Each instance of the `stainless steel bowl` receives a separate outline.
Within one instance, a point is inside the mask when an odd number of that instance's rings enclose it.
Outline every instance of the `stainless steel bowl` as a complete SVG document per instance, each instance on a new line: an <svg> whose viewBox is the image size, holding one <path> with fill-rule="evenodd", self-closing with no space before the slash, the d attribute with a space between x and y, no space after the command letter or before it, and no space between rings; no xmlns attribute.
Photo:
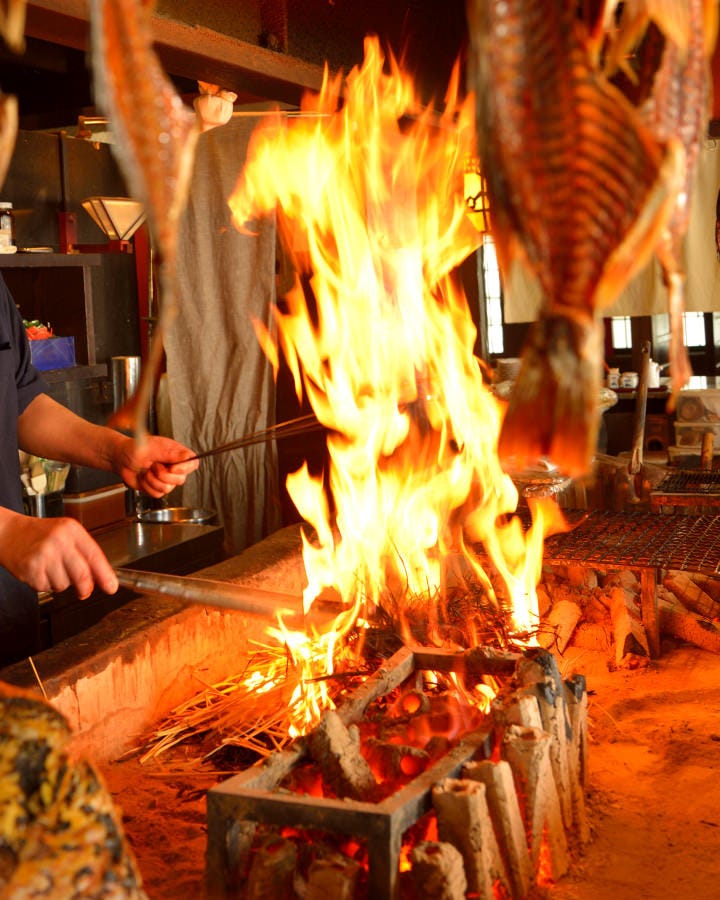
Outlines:
<svg viewBox="0 0 720 900"><path fill-rule="evenodd" d="M215 524L217 520L217 514L214 510L185 507L169 507L167 508L147 510L139 515L139 520L144 523L167 524L200 524L204 525Z"/></svg>

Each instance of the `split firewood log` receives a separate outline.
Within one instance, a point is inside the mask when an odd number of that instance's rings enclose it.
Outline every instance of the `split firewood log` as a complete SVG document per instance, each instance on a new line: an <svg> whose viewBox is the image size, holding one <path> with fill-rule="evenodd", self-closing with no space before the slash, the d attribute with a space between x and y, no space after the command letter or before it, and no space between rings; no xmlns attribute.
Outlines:
<svg viewBox="0 0 720 900"><path fill-rule="evenodd" d="M610 608L615 644L615 661L618 666L622 666L626 659L631 656L635 661L639 656L649 659L650 655L646 633L641 620L634 592L622 587L612 587L610 593Z"/></svg>
<svg viewBox="0 0 720 900"><path fill-rule="evenodd" d="M716 577L707 576L700 573L693 573L689 576L715 601L720 603L720 578Z"/></svg>
<svg viewBox="0 0 720 900"><path fill-rule="evenodd" d="M572 642L574 647L582 649L604 652L609 652L613 645L613 633L609 621L605 622L589 622L579 623L574 633Z"/></svg>
<svg viewBox="0 0 720 900"><path fill-rule="evenodd" d="M571 600L564 599L555 603L544 621L541 629L537 636L538 644L547 649L556 650L559 654L563 654L571 639L577 625L583 614L581 607Z"/></svg>
<svg viewBox="0 0 720 900"><path fill-rule="evenodd" d="M670 590L679 599L683 606L705 618L711 619L720 617L720 603L713 599L700 585L695 579L680 571L670 570L663 579L663 586Z"/></svg>
<svg viewBox="0 0 720 900"><path fill-rule="evenodd" d="M703 649L720 654L720 628L711 622L686 609L678 600L674 593L664 588L660 585L657 589L659 623L661 633L683 640Z"/></svg>

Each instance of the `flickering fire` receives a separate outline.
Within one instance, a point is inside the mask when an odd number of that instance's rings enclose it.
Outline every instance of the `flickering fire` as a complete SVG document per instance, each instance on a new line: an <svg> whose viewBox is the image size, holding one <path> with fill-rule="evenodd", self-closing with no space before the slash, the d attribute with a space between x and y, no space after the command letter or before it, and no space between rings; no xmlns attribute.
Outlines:
<svg viewBox="0 0 720 900"><path fill-rule="evenodd" d="M442 641L439 629L448 584L471 573L499 605L495 590L474 545L482 545L512 602L512 630L525 636L537 626L536 593L545 534L558 527L558 517L540 504L527 533L513 515L519 498L511 477L501 468L496 451L504 407L488 388L480 362L473 354L476 331L457 273L458 266L477 248L480 237L466 213L462 187L466 161L475 154L474 98L460 96L458 68L452 77L440 113L422 104L411 81L373 39L366 40L364 63L343 78L326 75L319 95L305 97L301 115L289 118L279 113L254 134L247 163L229 203L238 227L248 228L256 216L276 213L284 242L299 275L284 312L276 312L277 336L256 324L260 340L277 370L280 348L290 367L298 396L306 395L318 419L328 428L330 502L321 481L303 467L288 479L288 490L299 512L317 533L312 540L303 535L307 610L322 592L333 591L347 608L318 649L308 650L308 636L291 635L281 624L276 635L289 645L294 662L310 676L332 665L334 654L358 619L383 610L406 638L420 609L433 640ZM315 712L331 703L325 694L305 699Z"/></svg>

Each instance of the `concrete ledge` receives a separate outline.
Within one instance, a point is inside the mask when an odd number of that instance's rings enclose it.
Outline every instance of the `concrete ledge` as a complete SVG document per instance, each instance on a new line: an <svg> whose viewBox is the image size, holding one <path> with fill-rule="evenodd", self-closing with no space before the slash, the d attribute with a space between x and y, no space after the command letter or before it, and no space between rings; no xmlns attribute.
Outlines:
<svg viewBox="0 0 720 900"><path fill-rule="evenodd" d="M116 610L87 631L33 657L49 701L67 718L79 749L100 762L111 760L136 747L139 739L171 709L201 689L203 684L214 683L239 672L247 659L249 641L261 639L269 622L253 616L153 596L136 599ZM293 526L279 531L235 557L194 573L194 577L228 581L300 596L305 583L299 527ZM29 662L23 661L0 671L0 680L42 694Z"/></svg>

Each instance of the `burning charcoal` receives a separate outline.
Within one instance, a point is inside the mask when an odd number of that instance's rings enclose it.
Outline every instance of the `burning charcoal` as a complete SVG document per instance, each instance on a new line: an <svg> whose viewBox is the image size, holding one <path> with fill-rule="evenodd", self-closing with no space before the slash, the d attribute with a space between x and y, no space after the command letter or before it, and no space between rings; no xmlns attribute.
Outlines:
<svg viewBox="0 0 720 900"><path fill-rule="evenodd" d="M465 900L467 884L461 853L451 844L439 842L423 842L412 850L411 857L413 882L418 900Z"/></svg>
<svg viewBox="0 0 720 900"><path fill-rule="evenodd" d="M392 743L371 738L368 742L368 761L379 775L382 781L386 781L410 777L415 777L426 769L429 761L429 755L425 750L408 745Z"/></svg>
<svg viewBox="0 0 720 900"><path fill-rule="evenodd" d="M551 876L555 881L568 871L569 863L568 849L559 799L550 761L550 735L536 729L510 726L503 739L502 754L510 765L513 772L516 788L524 801L526 831L529 837L531 862L536 871L538 866L544 839L546 839L550 850Z"/></svg>
<svg viewBox="0 0 720 900"><path fill-rule="evenodd" d="M468 763L463 770L463 777L485 785L487 804L501 851L512 886L511 894L513 898L522 898L527 896L532 878L532 870L521 812L510 766L504 759L496 762L485 760Z"/></svg>
<svg viewBox="0 0 720 900"><path fill-rule="evenodd" d="M376 783L369 765L360 752L357 742L336 712L327 711L309 739L309 746L311 754L321 768L328 783L339 797L350 796L357 799L367 798L374 790Z"/></svg>
<svg viewBox="0 0 720 900"><path fill-rule="evenodd" d="M246 897L250 900L276 900L281 897L289 898L294 896L293 884L297 859L297 850L292 842L276 835L266 835L260 842L255 852L248 879Z"/></svg>
<svg viewBox="0 0 720 900"><path fill-rule="evenodd" d="M562 654L568 645L582 614L582 610L578 604L569 600L561 600L553 605L552 609L544 622L544 628L538 636L538 642L547 649L556 649L558 653Z"/></svg>
<svg viewBox="0 0 720 900"><path fill-rule="evenodd" d="M509 884L501 857L487 805L485 785L480 782L456 779L445 779L432 789L433 805L436 811L440 839L455 846L462 854L469 892L484 900L493 900L495 882L500 881L509 889Z"/></svg>
<svg viewBox="0 0 720 900"><path fill-rule="evenodd" d="M334 854L330 857L314 860L309 868L306 891L304 895L304 900L353 900L361 870L361 865L349 857L339 854Z"/></svg>

